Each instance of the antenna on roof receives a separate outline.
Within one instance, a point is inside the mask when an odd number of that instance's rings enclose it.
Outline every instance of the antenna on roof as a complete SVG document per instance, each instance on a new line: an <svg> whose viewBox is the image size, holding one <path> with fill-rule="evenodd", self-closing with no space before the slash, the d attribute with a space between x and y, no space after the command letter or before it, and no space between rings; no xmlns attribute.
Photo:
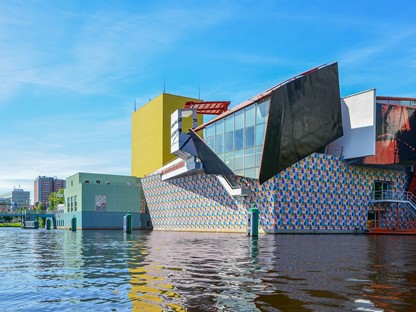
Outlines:
<svg viewBox="0 0 416 312"><path fill-rule="evenodd" d="M166 85L165 76L164 74L163 87L163 93L167 92L166 91Z"/></svg>
<svg viewBox="0 0 416 312"><path fill-rule="evenodd" d="M134 111L136 111L136 97L134 100Z"/></svg>

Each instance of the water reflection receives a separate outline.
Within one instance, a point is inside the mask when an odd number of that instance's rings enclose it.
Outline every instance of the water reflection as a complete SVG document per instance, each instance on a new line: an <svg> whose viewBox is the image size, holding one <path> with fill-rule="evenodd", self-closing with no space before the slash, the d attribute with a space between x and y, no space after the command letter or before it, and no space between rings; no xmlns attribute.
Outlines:
<svg viewBox="0 0 416 312"><path fill-rule="evenodd" d="M410 311L416 311L415 287L416 283L416 247L414 237L410 236L369 236L368 269L370 282L362 288L364 292L369 304L384 311L397 311L398 307Z"/></svg>
<svg viewBox="0 0 416 312"><path fill-rule="evenodd" d="M415 237L334 235L268 235L253 238L235 234L169 232L134 232L130 236L117 231L85 231L81 232L8 229L0 229L0 239L3 255L0 259L0 304L5 311L30 310L54 311L58 310L149 311L399 311L416 311L416 242Z"/></svg>

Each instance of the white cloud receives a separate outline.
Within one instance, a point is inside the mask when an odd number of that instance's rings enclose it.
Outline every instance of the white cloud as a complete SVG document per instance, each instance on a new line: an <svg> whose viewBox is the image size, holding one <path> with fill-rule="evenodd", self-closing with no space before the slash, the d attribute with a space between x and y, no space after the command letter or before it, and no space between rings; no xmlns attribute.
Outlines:
<svg viewBox="0 0 416 312"><path fill-rule="evenodd" d="M194 32L219 22L224 18L224 12L208 10L201 17L196 10L188 9L164 9L146 14L134 12L109 12L97 11L94 15L69 14L65 11L44 6L45 12L41 12L35 5L29 5L24 9L10 5L0 14L0 20L8 20L0 25L1 34L0 49L0 77L4 82L0 88L0 102L15 93L24 85L33 85L43 88L63 89L83 93L112 93L118 81L132 77L137 78L137 73L143 72L147 66L148 60L158 54L166 52L170 46L190 32ZM74 24L65 31L66 24ZM20 22L23 15L26 21ZM17 23L18 30L14 30ZM199 15L198 19L193 18Z"/></svg>
<svg viewBox="0 0 416 312"><path fill-rule="evenodd" d="M395 51L399 46L408 44L409 40L413 37L414 38L416 33L413 29L411 30L402 30L396 29L385 34L384 36L376 38L375 39L365 43L367 45L357 48L347 49L347 51L341 56L340 60L344 66L355 66L363 64L370 62L379 55L382 54L388 53L392 50ZM404 51L401 48L400 51Z"/></svg>
<svg viewBox="0 0 416 312"><path fill-rule="evenodd" d="M130 129L131 125L130 116L113 117L107 112L100 113L88 113L82 114L46 116L27 121L22 128L11 131L1 139L6 151L0 154L0 194L11 190L14 185L21 184L27 186L26 179L32 179L29 190L33 192L33 181L38 175L54 176L58 175L62 179L78 172L97 172L113 174L130 174ZM63 121L71 126L61 127ZM57 123L51 123L50 120L57 120Z"/></svg>

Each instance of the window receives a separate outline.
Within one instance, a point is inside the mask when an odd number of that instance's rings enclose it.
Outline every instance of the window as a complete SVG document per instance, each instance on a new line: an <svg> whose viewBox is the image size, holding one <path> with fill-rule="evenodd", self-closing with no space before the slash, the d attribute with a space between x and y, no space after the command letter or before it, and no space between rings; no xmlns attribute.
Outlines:
<svg viewBox="0 0 416 312"><path fill-rule="evenodd" d="M243 147L243 129L237 129L239 130L235 130L234 135L234 149L242 149Z"/></svg>
<svg viewBox="0 0 416 312"><path fill-rule="evenodd" d="M373 188L373 198L376 199L389 199L391 196L388 191L391 189L391 182L389 181L374 181Z"/></svg>
<svg viewBox="0 0 416 312"><path fill-rule="evenodd" d="M245 147L249 147L254 146L254 126L249 126L251 127L246 127L244 130L244 145Z"/></svg>
<svg viewBox="0 0 416 312"><path fill-rule="evenodd" d="M255 157L254 148L248 148L246 149L245 150L245 166L243 167L247 168L251 168L255 167Z"/></svg>
<svg viewBox="0 0 416 312"><path fill-rule="evenodd" d="M263 145L264 141L265 128L265 124L261 124L256 126L255 141L255 145Z"/></svg>
<svg viewBox="0 0 416 312"><path fill-rule="evenodd" d="M268 113L269 108L270 98L266 100L257 104L256 105L256 124L261 124L266 122L266 120Z"/></svg>
<svg viewBox="0 0 416 312"><path fill-rule="evenodd" d="M224 136L225 141L224 144L224 148L225 152L229 152L233 150L234 148L234 133L231 131L227 132L226 132Z"/></svg>
<svg viewBox="0 0 416 312"><path fill-rule="evenodd" d="M215 135L215 127L214 127L215 125L213 124L211 124L207 126L206 129L206 137L210 137Z"/></svg>
<svg viewBox="0 0 416 312"><path fill-rule="evenodd" d="M85 180L84 181L85 184L89 184L89 180L87 179Z"/></svg>
<svg viewBox="0 0 416 312"><path fill-rule="evenodd" d="M247 169L246 167L244 176L250 178L256 178L255 172L255 168L251 168Z"/></svg>
<svg viewBox="0 0 416 312"><path fill-rule="evenodd" d="M270 98L269 97L237 111L232 114L209 125L204 130L204 135L206 143L227 166L237 175L252 177L258 176L262 153L262 149L264 142L266 123L269 110Z"/></svg>
<svg viewBox="0 0 416 312"><path fill-rule="evenodd" d="M255 126L255 107L253 106L251 106L245 109L245 127Z"/></svg>
<svg viewBox="0 0 416 312"><path fill-rule="evenodd" d="M222 134L217 134L215 137L215 151L218 155L219 154L224 152L224 134L220 133Z"/></svg>
<svg viewBox="0 0 416 312"><path fill-rule="evenodd" d="M100 184L100 180L96 180L96 184Z"/></svg>
<svg viewBox="0 0 416 312"><path fill-rule="evenodd" d="M235 129L240 129L244 128L244 111L240 111L236 113L235 114Z"/></svg>
<svg viewBox="0 0 416 312"><path fill-rule="evenodd" d="M224 161L227 166L232 170L234 170L234 152L227 152L229 153L225 153L224 157Z"/></svg>
<svg viewBox="0 0 416 312"><path fill-rule="evenodd" d="M73 181L71 181L71 186L73 186Z"/></svg>
<svg viewBox="0 0 416 312"><path fill-rule="evenodd" d="M243 150L238 150L237 152L236 150L235 157L234 166L235 170L240 170L244 168L244 163Z"/></svg>
<svg viewBox="0 0 416 312"><path fill-rule="evenodd" d="M74 211L77 211L77 195L75 195L74 198Z"/></svg>
<svg viewBox="0 0 416 312"><path fill-rule="evenodd" d="M260 153L256 153L255 158L255 167L260 167L261 163L262 154Z"/></svg>
<svg viewBox="0 0 416 312"><path fill-rule="evenodd" d="M112 183L110 181L106 181L106 184L109 185Z"/></svg>
<svg viewBox="0 0 416 312"><path fill-rule="evenodd" d="M206 140L207 145L213 150L215 150L215 138L213 135L212 137L208 137Z"/></svg>
<svg viewBox="0 0 416 312"><path fill-rule="evenodd" d="M220 120L215 123L215 133L216 135L224 133L224 121L222 120Z"/></svg>
<svg viewBox="0 0 416 312"><path fill-rule="evenodd" d="M225 119L225 132L235 131L234 130L234 116L233 115L226 118Z"/></svg>

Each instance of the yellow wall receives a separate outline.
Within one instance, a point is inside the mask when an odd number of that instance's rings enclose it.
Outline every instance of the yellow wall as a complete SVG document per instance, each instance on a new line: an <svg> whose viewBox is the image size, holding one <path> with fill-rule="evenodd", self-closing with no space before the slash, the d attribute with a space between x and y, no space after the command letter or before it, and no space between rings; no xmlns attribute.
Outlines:
<svg viewBox="0 0 416 312"><path fill-rule="evenodd" d="M195 99L179 96L164 93L149 102L132 114L132 176L142 177L156 170L177 157L170 154L170 130L171 114L176 110L183 107L186 101L195 100ZM183 127L185 132L188 130L192 122L191 118L185 118ZM202 124L202 115L198 115L198 125Z"/></svg>

